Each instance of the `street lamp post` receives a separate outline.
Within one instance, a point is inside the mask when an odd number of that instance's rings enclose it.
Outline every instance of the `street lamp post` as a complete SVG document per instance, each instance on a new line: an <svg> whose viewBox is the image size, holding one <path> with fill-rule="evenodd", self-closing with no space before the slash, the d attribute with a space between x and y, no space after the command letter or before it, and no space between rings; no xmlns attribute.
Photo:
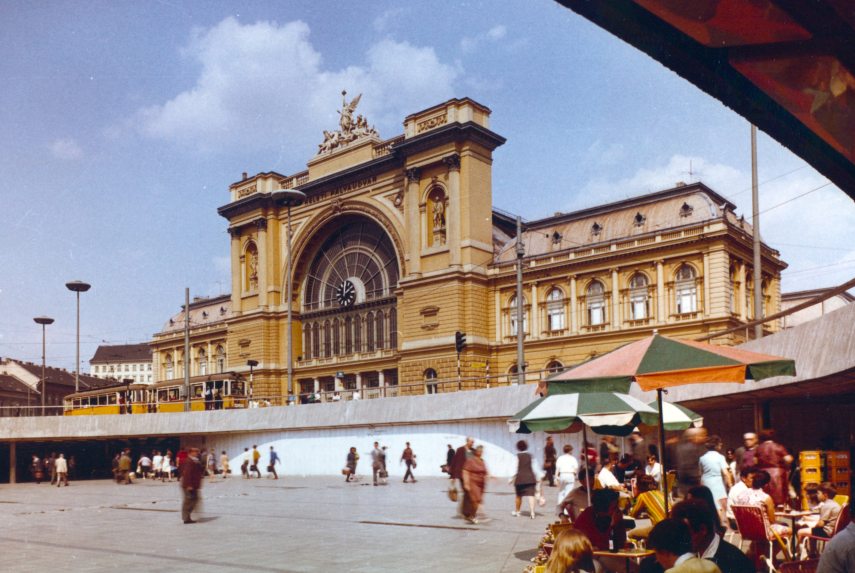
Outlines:
<svg viewBox="0 0 855 573"><path fill-rule="evenodd" d="M41 416L45 415L46 376L46 331L45 333L46 326L53 323L55 319L46 316L34 317L34 321L42 326L43 335L42 344L42 372L40 390L41 388Z"/></svg>
<svg viewBox="0 0 855 573"><path fill-rule="evenodd" d="M76 293L77 302L76 353L75 376L75 393L79 392L79 378L80 356L80 293L88 291L92 285L78 280L66 283L66 287L71 291Z"/></svg>
<svg viewBox="0 0 855 573"><path fill-rule="evenodd" d="M247 360L247 364L250 368L249 390L248 394L250 403L252 401L253 395L253 370L258 364L258 360ZM246 405L249 407L249 404Z"/></svg>
<svg viewBox="0 0 855 573"><path fill-rule="evenodd" d="M287 306L287 400L289 405L293 399L293 367L292 299L293 295L292 264L292 250L291 207L295 207L303 204L306 198L306 194L298 190L288 189L275 192L272 196L276 204L287 208L287 251L286 274L287 286L286 290Z"/></svg>

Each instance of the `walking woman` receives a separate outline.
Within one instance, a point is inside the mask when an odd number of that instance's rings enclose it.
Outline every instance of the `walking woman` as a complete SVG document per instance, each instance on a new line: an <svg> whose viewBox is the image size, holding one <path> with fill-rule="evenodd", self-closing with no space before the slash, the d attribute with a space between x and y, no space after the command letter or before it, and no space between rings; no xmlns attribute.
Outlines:
<svg viewBox="0 0 855 573"><path fill-rule="evenodd" d="M527 451L528 447L526 441L520 440L516 445L518 452L517 456L518 460L518 465L516 474L513 480L516 492L515 503L515 509L511 516L519 517L523 498L528 498L529 511L531 520L535 518L535 501L536 485L537 481L533 467L533 461L531 456Z"/></svg>
<svg viewBox="0 0 855 573"><path fill-rule="evenodd" d="M359 456L355 447L351 447L347 456L346 461L346 465L345 469L347 470L345 475L346 477L346 482L351 481L351 478L356 479L356 469Z"/></svg>
<svg viewBox="0 0 855 573"><path fill-rule="evenodd" d="M462 511L465 519L470 523L477 524L478 522L476 518L478 509L482 502L486 479L488 474L486 466L482 458L483 452L483 446L478 445L474 451L474 455L466 460L462 471L464 494Z"/></svg>

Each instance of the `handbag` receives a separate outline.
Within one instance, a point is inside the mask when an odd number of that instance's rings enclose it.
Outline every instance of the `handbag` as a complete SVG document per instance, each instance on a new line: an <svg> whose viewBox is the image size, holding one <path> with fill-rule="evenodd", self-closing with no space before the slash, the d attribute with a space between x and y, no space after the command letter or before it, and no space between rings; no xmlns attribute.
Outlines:
<svg viewBox="0 0 855 573"><path fill-rule="evenodd" d="M341 470L342 475L348 476L351 472L349 468L346 467Z"/></svg>
<svg viewBox="0 0 855 573"><path fill-rule="evenodd" d="M453 482L449 485L448 494L449 499L453 502L457 502L458 500L458 491L456 487Z"/></svg>
<svg viewBox="0 0 855 573"><path fill-rule="evenodd" d="M378 476L383 479L387 479L388 477L388 472L385 470L381 470L378 472Z"/></svg>

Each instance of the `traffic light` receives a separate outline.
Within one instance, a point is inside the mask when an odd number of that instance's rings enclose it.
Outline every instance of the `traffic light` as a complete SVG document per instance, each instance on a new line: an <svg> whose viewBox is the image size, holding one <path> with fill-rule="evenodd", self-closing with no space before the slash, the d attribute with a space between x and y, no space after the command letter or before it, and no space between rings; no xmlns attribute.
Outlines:
<svg viewBox="0 0 855 573"><path fill-rule="evenodd" d="M455 346L457 353L461 353L464 349L466 344L466 334L460 331L456 331L455 336Z"/></svg>

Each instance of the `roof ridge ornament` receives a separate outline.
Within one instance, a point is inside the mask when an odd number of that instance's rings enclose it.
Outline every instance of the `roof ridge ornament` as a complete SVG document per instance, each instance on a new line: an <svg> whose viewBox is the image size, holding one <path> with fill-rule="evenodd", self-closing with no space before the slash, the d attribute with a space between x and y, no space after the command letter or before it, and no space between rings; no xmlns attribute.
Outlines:
<svg viewBox="0 0 855 573"><path fill-rule="evenodd" d="M367 119L361 114L354 117L355 110L361 100L362 94L360 93L348 103L346 97L347 91L342 90L342 109L336 112L340 115L339 123L340 129L332 132L324 130L324 140L319 146L317 155L329 153L354 141L368 137L380 137L374 126L369 126Z"/></svg>

